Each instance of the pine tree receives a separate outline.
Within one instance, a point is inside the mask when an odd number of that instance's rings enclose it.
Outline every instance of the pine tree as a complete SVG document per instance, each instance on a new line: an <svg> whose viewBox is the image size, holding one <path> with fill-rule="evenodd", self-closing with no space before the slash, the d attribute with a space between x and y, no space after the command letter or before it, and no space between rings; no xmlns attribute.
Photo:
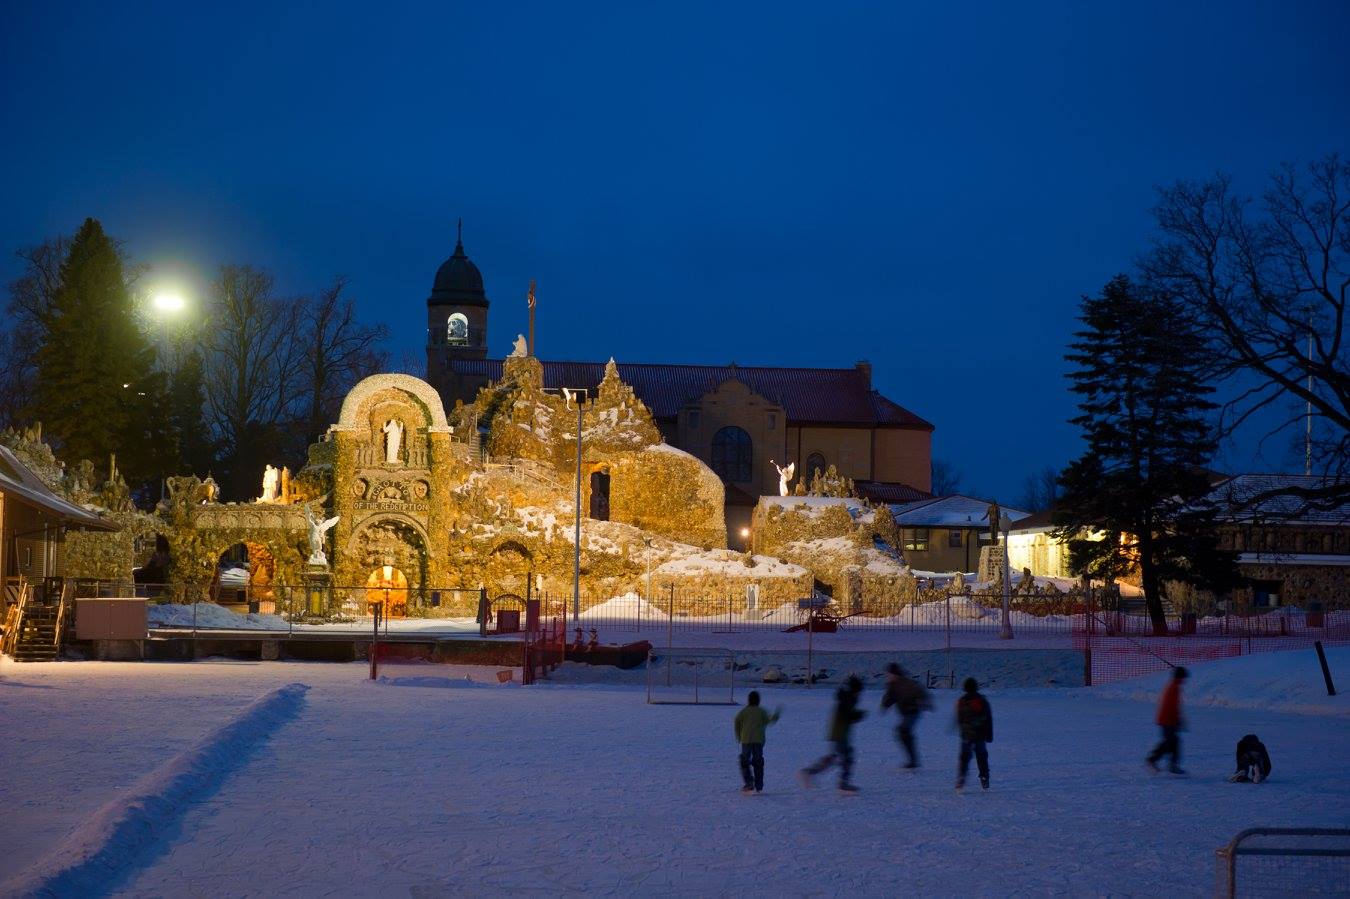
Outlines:
<svg viewBox="0 0 1350 899"><path fill-rule="evenodd" d="M1165 631L1161 590L1163 581L1174 580L1218 591L1229 588L1234 579L1234 556L1218 550L1213 508L1203 500L1210 488L1206 467L1217 445L1207 415L1215 406L1203 373L1207 346L1187 311L1171 297L1140 287L1121 274L1107 284L1099 297L1084 298L1080 319L1084 324L1065 359L1078 366L1071 376L1081 414L1071 421L1080 427L1088 449L1060 477L1064 491L1056 510L1057 534L1070 540L1071 564L1079 574L1115 578L1137 565L1154 630Z"/></svg>
<svg viewBox="0 0 1350 899"><path fill-rule="evenodd" d="M170 423L176 442L178 453L175 467L178 473L191 474L204 477L211 471L214 461L214 448L206 422L204 407L205 400L202 354L194 348L183 353L170 377L167 401Z"/></svg>
<svg viewBox="0 0 1350 899"><path fill-rule="evenodd" d="M70 462L87 458L103 465L115 453L129 480L140 485L157 480L169 437L163 403L164 377L154 370L155 350L138 325L118 250L95 219L89 218L71 240L55 293L48 334L36 354L37 377L30 417L44 422L48 432L59 444L61 455Z"/></svg>

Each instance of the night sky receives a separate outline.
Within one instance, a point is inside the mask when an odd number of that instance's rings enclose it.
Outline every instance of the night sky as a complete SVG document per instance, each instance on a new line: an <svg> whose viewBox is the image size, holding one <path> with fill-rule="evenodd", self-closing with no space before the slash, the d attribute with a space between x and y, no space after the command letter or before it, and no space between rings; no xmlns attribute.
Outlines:
<svg viewBox="0 0 1350 899"><path fill-rule="evenodd" d="M196 298L221 262L269 268L286 294L310 293L341 272L368 319L390 325L392 357L423 353L426 299L436 267L453 249L456 217L492 300L491 354L504 355L525 323L525 285L539 280L539 354L548 358L839 366L870 359L879 389L935 424L934 454L964 470L966 490L1016 500L1024 475L1078 454L1061 356L1081 293L1094 291L1148 246L1154 185L1228 170L1253 192L1276 163L1350 151L1350 5L1345 2L932 4L631 4L324 4L280 13L269 5L16 3L0 12L0 244L4 282L20 271L9 251L76 228L91 215L151 269L146 283L175 282ZM1291 465L1283 445L1227 447L1220 468L1275 470Z"/></svg>

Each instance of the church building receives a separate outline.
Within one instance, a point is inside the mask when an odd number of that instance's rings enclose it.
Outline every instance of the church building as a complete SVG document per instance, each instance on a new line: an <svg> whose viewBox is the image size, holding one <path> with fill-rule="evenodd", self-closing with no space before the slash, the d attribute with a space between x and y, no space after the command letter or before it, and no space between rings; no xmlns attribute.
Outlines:
<svg viewBox="0 0 1350 899"><path fill-rule="evenodd" d="M795 464L797 476L808 478L830 466L855 482L859 495L879 502L904 503L928 498L931 484L931 441L934 425L873 389L871 364L862 361L849 368L806 368L668 363L626 363L617 362L622 378L650 409L665 440L708 464L725 483L727 532L731 547L745 547L752 511L760 495L778 494L778 465ZM460 237L451 256L438 269L427 304L427 379L438 391L448 409L458 400L471 403L480 388L501 377L503 360L488 358L488 301L481 272L466 254ZM542 361L545 387L594 390L604 375L605 362Z"/></svg>

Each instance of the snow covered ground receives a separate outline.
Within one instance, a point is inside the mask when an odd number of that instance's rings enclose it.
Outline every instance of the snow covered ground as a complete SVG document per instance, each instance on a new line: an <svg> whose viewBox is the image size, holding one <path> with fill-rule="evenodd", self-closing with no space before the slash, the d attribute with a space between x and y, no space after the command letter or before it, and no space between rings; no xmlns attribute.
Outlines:
<svg viewBox="0 0 1350 899"><path fill-rule="evenodd" d="M464 895L600 893L706 895L1205 895L1213 889L1213 850L1242 828L1257 825L1343 825L1350 817L1350 773L1341 762L1350 737L1346 698L1326 699L1315 660L1305 652L1255 655L1196 667L1184 744L1188 779L1145 775L1141 760L1154 738L1152 703L1163 676L1104 689L994 689L993 790L952 791L955 737L946 729L954 694L944 690L918 728L925 768L901 773L891 719L872 714L857 730L859 797L799 788L791 774L822 752L830 689L763 688L768 707L784 706L783 720L768 731L768 792L755 798L739 795L729 707L646 706L640 687L622 684L499 686L464 680L465 670L426 665L391 666L372 684L363 665L283 663L0 663L0 847L0 882L50 883L53 856L68 866L90 856L98 833L113 843L98 854L99 893L122 895ZM1261 786L1226 784L1237 738L1259 733L1273 756L1274 776ZM1350 682L1350 649L1331 651L1333 671ZM879 692L869 684L863 707L874 710ZM310 686L303 694L274 691L293 682Z"/></svg>

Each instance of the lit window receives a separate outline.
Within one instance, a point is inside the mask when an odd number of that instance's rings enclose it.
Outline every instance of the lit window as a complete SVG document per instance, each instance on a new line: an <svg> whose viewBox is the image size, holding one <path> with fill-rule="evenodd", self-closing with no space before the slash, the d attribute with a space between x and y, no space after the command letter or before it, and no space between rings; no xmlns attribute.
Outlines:
<svg viewBox="0 0 1350 899"><path fill-rule="evenodd" d="M712 440L711 453L711 467L725 482L749 482L751 477L753 454L752 442L748 433L736 426L728 426L717 431Z"/></svg>
<svg viewBox="0 0 1350 899"><path fill-rule="evenodd" d="M929 529L925 528L920 529L916 528L906 532L904 549L912 551L923 552L928 550L929 533Z"/></svg>

